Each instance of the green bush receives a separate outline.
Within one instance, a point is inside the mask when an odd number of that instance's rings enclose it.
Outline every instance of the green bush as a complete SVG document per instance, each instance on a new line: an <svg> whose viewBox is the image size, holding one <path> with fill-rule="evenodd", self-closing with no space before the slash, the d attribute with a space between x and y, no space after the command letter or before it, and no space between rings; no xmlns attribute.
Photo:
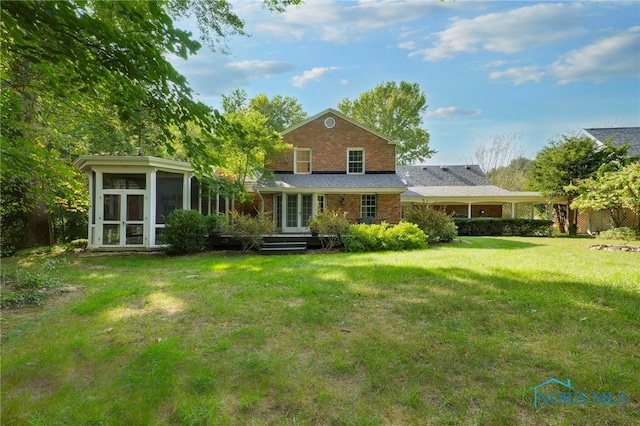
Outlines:
<svg viewBox="0 0 640 426"><path fill-rule="evenodd" d="M315 218L311 218L308 225L312 233L317 233L322 246L325 250L329 250L339 244L343 235L347 233L350 227L350 223L347 218L347 213L339 211L325 210L325 211L318 213Z"/></svg>
<svg viewBox="0 0 640 426"><path fill-rule="evenodd" d="M231 222L228 229L233 238L238 239L242 245L242 251L246 252L252 249L257 248L262 244L264 235L269 235L274 233L274 223L263 214L255 216L233 212Z"/></svg>
<svg viewBox="0 0 640 426"><path fill-rule="evenodd" d="M454 221L458 229L458 235L479 236L548 236L553 221L530 219L508 218L455 218Z"/></svg>
<svg viewBox="0 0 640 426"><path fill-rule="evenodd" d="M198 212L194 210L186 210L178 209L171 212L167 217L164 232L165 241L169 244L167 251L171 254L185 254L203 251L205 247L207 234L207 227L204 217Z"/></svg>
<svg viewBox="0 0 640 426"><path fill-rule="evenodd" d="M445 242L452 241L458 234L457 227L450 216L444 212L433 208L428 205L416 206L405 211L405 220L415 224L429 237L429 241L434 242Z"/></svg>
<svg viewBox="0 0 640 426"><path fill-rule="evenodd" d="M427 245L427 236L416 224L405 222L392 226L384 222L383 223L370 225L364 224L350 225L348 234L343 237L343 242L345 250L351 252L377 251L386 250L407 250L425 248Z"/></svg>
<svg viewBox="0 0 640 426"><path fill-rule="evenodd" d="M596 237L600 239L615 240L622 240L626 241L635 240L640 240L640 236L637 232L630 228L626 227L620 227L600 232Z"/></svg>
<svg viewBox="0 0 640 426"><path fill-rule="evenodd" d="M223 214L211 214L204 217L205 222L207 229L207 233L209 236L214 235L219 235L224 233L228 231L228 217Z"/></svg>

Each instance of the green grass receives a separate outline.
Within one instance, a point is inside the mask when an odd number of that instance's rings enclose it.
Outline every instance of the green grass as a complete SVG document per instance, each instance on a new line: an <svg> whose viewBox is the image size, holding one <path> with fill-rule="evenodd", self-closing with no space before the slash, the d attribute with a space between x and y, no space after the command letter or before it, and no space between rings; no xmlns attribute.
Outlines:
<svg viewBox="0 0 640 426"><path fill-rule="evenodd" d="M410 252L362 254L335 253L269 257L211 253L187 258L141 255L42 254L4 260L3 267L40 272L48 265L47 275L84 290L73 298L54 301L25 315L9 310L2 313L2 425L191 425L300 424L569 425L636 424L640 414L640 253L587 251L585 239L477 238ZM533 406L533 387L551 377L571 381L577 392L626 392L626 405ZM564 389L551 385L549 391Z"/></svg>

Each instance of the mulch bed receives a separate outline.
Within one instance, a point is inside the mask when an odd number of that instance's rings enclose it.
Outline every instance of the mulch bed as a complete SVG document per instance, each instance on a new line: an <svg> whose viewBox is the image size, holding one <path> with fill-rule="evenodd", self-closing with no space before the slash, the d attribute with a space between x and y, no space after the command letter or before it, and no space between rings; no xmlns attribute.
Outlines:
<svg viewBox="0 0 640 426"><path fill-rule="evenodd" d="M620 251L635 252L640 252L640 247L625 244L621 245L617 245L613 246L614 245L596 244L586 245L586 248L593 250Z"/></svg>

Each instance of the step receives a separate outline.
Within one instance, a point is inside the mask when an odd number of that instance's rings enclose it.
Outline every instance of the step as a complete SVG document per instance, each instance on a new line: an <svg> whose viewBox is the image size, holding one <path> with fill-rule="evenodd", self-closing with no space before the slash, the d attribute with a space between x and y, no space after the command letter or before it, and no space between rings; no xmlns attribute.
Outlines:
<svg viewBox="0 0 640 426"><path fill-rule="evenodd" d="M288 242L282 241L277 242L265 242L259 250L260 254L297 254L302 253L306 250L307 246L306 242L300 241Z"/></svg>

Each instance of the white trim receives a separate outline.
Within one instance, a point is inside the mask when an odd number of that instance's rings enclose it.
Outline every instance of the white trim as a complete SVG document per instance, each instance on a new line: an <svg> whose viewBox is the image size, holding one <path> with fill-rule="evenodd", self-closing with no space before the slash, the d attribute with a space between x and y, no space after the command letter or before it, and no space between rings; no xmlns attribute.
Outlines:
<svg viewBox="0 0 640 426"><path fill-rule="evenodd" d="M346 168L346 173L349 175L361 175L365 174L366 168L366 153L364 148L356 147L349 147L348 149L347 147ZM351 152L355 152L357 151L361 151L362 153L362 172L357 172L359 173L349 171L350 162L349 157Z"/></svg>
<svg viewBox="0 0 640 426"><path fill-rule="evenodd" d="M331 108L325 110L295 125L281 132L282 136L297 129L327 114L331 114L348 122L362 129L379 137L384 140L389 144L397 145L398 142L393 140L370 128L369 128L362 124L355 121L338 111Z"/></svg>
<svg viewBox="0 0 640 426"><path fill-rule="evenodd" d="M311 174L312 170L312 149L310 148L294 148L294 174ZM297 159L297 155L299 151L304 151L309 152L309 171L307 172L299 172L297 169L297 165L298 161Z"/></svg>

